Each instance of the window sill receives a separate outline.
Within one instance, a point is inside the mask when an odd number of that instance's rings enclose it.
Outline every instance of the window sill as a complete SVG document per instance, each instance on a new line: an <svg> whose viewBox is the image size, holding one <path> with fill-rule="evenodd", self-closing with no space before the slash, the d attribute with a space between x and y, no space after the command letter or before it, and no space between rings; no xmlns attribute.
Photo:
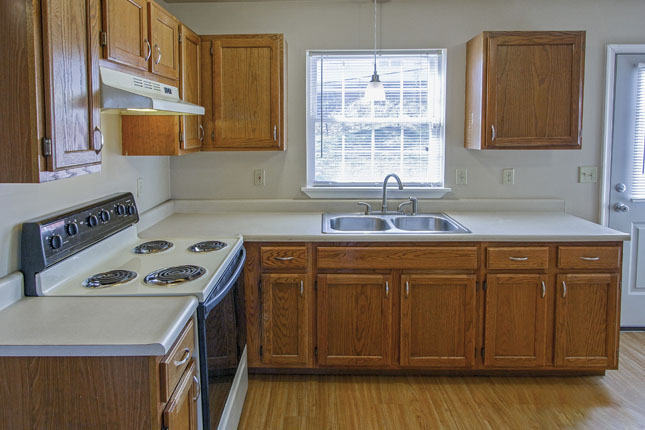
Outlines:
<svg viewBox="0 0 645 430"><path fill-rule="evenodd" d="M302 187L301 190L309 197L313 199L332 199L355 198L370 199L382 197L382 187ZM438 199L451 192L451 188L439 188L407 187L402 190L390 186L388 189L388 196L394 198L404 198L413 197L429 199Z"/></svg>

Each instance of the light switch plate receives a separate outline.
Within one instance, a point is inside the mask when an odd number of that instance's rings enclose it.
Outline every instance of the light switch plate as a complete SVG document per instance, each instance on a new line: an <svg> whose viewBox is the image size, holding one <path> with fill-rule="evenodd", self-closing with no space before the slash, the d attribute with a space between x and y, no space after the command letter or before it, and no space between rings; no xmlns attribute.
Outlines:
<svg viewBox="0 0 645 430"><path fill-rule="evenodd" d="M468 181L468 173L467 169L456 169L456 177L455 184L458 185L467 185Z"/></svg>
<svg viewBox="0 0 645 430"><path fill-rule="evenodd" d="M502 174L503 172L502 179L502 183L506 185L510 185L514 184L514 169L512 168L506 168L508 169L503 169Z"/></svg>
<svg viewBox="0 0 645 430"><path fill-rule="evenodd" d="M254 185L259 186L264 186L265 184L265 170L261 169L255 169L254 172Z"/></svg>
<svg viewBox="0 0 645 430"><path fill-rule="evenodd" d="M138 177L137 180L137 186L136 197L139 198L143 195L144 187L144 180L142 177Z"/></svg>
<svg viewBox="0 0 645 430"><path fill-rule="evenodd" d="M597 183L597 167L593 166L579 166L579 177L578 179L579 183Z"/></svg>

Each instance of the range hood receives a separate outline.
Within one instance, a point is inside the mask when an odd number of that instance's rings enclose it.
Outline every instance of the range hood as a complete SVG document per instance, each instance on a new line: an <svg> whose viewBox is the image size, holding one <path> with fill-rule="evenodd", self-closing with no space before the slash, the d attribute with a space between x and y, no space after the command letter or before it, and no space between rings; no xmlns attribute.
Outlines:
<svg viewBox="0 0 645 430"><path fill-rule="evenodd" d="M100 67L101 87L101 109L106 110L118 110L123 115L203 115L205 111L204 107L180 100L178 88L105 67Z"/></svg>

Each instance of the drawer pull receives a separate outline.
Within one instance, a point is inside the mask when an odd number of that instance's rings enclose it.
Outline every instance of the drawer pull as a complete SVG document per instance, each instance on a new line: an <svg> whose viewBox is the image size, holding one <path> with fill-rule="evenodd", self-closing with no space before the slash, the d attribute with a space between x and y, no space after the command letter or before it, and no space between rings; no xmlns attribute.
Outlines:
<svg viewBox="0 0 645 430"><path fill-rule="evenodd" d="M509 260L516 261L527 261L528 259L528 257L518 257L508 256Z"/></svg>
<svg viewBox="0 0 645 430"><path fill-rule="evenodd" d="M562 281L563 288L563 292L562 296L563 300L566 296L567 292L567 286L565 281Z"/></svg>
<svg viewBox="0 0 645 430"><path fill-rule="evenodd" d="M387 281L385 281L385 296L386 298L389 297L389 282Z"/></svg>
<svg viewBox="0 0 645 430"><path fill-rule="evenodd" d="M579 257L581 260L588 261L597 261L601 258L599 257L589 257L581 256Z"/></svg>
<svg viewBox="0 0 645 430"><path fill-rule="evenodd" d="M196 386L197 387L196 391L196 395L193 397L193 401L195 401L200 397L201 393L201 386L200 386L198 378L197 379L196 375L193 375L193 382Z"/></svg>
<svg viewBox="0 0 645 430"><path fill-rule="evenodd" d="M177 367L182 365L188 361L191 355L190 349L189 348L185 348L184 350L184 354L181 360L178 361L176 360L173 362L176 367L177 365Z"/></svg>
<svg viewBox="0 0 645 430"><path fill-rule="evenodd" d="M288 257L274 257L275 260L282 261L290 261L294 259L296 257L290 256Z"/></svg>
<svg viewBox="0 0 645 430"><path fill-rule="evenodd" d="M409 281L406 281L406 291L405 289L406 295L405 293L406 298L409 297Z"/></svg>
<svg viewBox="0 0 645 430"><path fill-rule="evenodd" d="M541 282L542 288L542 293L541 297L544 298L545 298L546 292L546 286L544 281Z"/></svg>
<svg viewBox="0 0 645 430"><path fill-rule="evenodd" d="M300 282L300 295L303 296L304 290L304 282L302 279Z"/></svg>

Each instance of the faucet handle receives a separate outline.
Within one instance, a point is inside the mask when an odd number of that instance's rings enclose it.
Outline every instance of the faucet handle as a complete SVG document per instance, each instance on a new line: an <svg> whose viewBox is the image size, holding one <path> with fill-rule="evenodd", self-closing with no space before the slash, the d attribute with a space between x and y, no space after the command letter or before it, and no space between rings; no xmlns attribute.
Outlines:
<svg viewBox="0 0 645 430"><path fill-rule="evenodd" d="M357 202L358 205L362 205L365 206L365 215L371 215L371 213L372 209L370 204L366 202Z"/></svg>
<svg viewBox="0 0 645 430"><path fill-rule="evenodd" d="M411 215L417 215L418 211L418 199L415 197L409 197L409 201L411 202L412 206L412 210Z"/></svg>

